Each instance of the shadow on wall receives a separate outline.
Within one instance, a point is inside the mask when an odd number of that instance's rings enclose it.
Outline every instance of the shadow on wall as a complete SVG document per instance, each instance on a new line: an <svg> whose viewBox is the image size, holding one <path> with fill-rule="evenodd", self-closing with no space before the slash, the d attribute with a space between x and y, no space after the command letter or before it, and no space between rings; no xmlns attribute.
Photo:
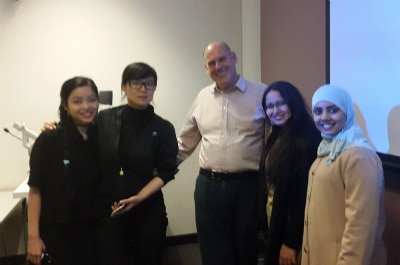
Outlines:
<svg viewBox="0 0 400 265"><path fill-rule="evenodd" d="M376 150L376 148L373 144L370 138L366 127L366 123L365 119L358 106L358 105L353 102L353 106L355 114L355 121L361 128L368 142L371 146L373 148Z"/></svg>
<svg viewBox="0 0 400 265"><path fill-rule="evenodd" d="M387 152L389 154L400 156L400 119L399 121L400 113L400 105L396 105L390 112L388 116L387 127L388 125L388 132L389 148Z"/></svg>
<svg viewBox="0 0 400 265"><path fill-rule="evenodd" d="M380 154L384 167L385 186L386 186L384 197L384 204L386 220L385 230L383 234L383 239L386 245L388 258L387 265L397 265L400 259L400 222L399 224L400 216L400 177L398 169L398 159L390 159L390 156L384 154ZM400 117L400 105L393 108L390 112L388 118L388 131L389 147L388 154L400 156L400 122L397 117ZM365 119L357 104L353 103L355 114L355 118L356 122L361 128L370 145L376 150L369 136L367 131ZM391 166L394 162L395 166Z"/></svg>
<svg viewBox="0 0 400 265"><path fill-rule="evenodd" d="M399 264L400 256L400 222L399 224L400 216L400 179L399 170L395 171L391 170L385 170L385 177L386 187L384 201L385 205L386 225L385 230L383 235L383 239L386 245L388 256L388 265L394 265ZM389 148L387 152L388 154L400 156L400 122L398 118L400 115L400 104L391 110L388 116L387 126L388 132ZM397 158L395 163L399 166Z"/></svg>

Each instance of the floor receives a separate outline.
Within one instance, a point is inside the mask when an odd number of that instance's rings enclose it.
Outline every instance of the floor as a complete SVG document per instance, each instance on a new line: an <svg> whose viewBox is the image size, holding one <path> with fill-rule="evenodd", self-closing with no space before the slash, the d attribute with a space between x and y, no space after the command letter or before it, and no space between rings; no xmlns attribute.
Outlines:
<svg viewBox="0 0 400 265"><path fill-rule="evenodd" d="M163 254L163 265L201 265L201 260L199 247L198 243L193 243L191 244L187 244L174 246L170 246L166 248Z"/></svg>
<svg viewBox="0 0 400 265"><path fill-rule="evenodd" d="M189 243L191 244L176 245L172 246L168 246L165 250L163 254L163 265L201 265L201 260L199 247L198 243ZM18 257L18 259L14 259L6 261L7 260L0 260L0 264L19 265L26 265L26 261L24 257ZM259 246L259 260L258 265L263 265L263 252L262 250L263 246Z"/></svg>
<svg viewBox="0 0 400 265"><path fill-rule="evenodd" d="M193 244L188 244L172 246L167 247L163 255L163 265L201 265L201 260L199 247L198 243L191 243ZM259 260L258 265L263 265L263 253L262 248L259 252Z"/></svg>

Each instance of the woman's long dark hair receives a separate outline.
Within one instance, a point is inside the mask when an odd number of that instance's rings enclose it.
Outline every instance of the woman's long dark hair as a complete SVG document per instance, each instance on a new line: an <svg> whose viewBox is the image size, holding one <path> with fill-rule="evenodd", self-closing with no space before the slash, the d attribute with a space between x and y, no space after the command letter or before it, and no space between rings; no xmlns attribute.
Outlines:
<svg viewBox="0 0 400 265"><path fill-rule="evenodd" d="M273 128L273 131L279 131L279 141L278 146L273 146L274 153L270 155L268 160L269 170L278 172L286 162L287 164L295 155L298 161L297 165L301 167L307 164L303 161L306 157L307 148L309 148L313 139L320 139L320 133L316 128L312 118L310 109L307 105L303 97L295 86L288 82L283 81L279 81L270 85L264 92L262 100L262 105L265 112L266 112L266 97L270 91L275 91L279 92L283 100L287 105L291 112L291 117L279 128ZM267 181L271 183L276 184L275 174L271 174ZM301 168L292 169L294 170L305 170ZM274 134L268 138L274 138ZM267 139L267 147L268 145L268 141L271 139Z"/></svg>
<svg viewBox="0 0 400 265"><path fill-rule="evenodd" d="M73 124L72 118L70 117L64 107L64 105L68 105L68 99L73 90L79 87L87 86L91 87L91 88L98 99L98 91L97 87L92 79L86 77L78 76L67 80L64 82L61 88L60 95L61 102L59 106L59 111L60 119L61 123L65 125L70 124L68 125Z"/></svg>
<svg viewBox="0 0 400 265"><path fill-rule="evenodd" d="M60 95L61 101L59 108L60 122L56 129L59 130L61 138L61 146L63 154L64 172L64 177L67 182L67 195L70 199L71 203L75 202L75 192L72 187L70 174L69 167L70 154L69 153L69 142L68 131L67 127L74 125L72 118L65 109L64 106L68 104L68 99L73 90L79 87L90 86L98 99L98 90L95 84L92 79L84 77L79 76L66 80L61 87Z"/></svg>

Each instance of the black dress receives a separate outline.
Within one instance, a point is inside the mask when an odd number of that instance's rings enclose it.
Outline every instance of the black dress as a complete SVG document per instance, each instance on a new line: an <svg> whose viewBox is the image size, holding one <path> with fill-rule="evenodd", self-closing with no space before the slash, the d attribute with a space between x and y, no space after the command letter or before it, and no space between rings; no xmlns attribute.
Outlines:
<svg viewBox="0 0 400 265"><path fill-rule="evenodd" d="M29 187L36 187L40 190L41 198L41 209L39 223L40 236L46 246L46 251L52 258L54 264L95 264L95 250L94 233L95 223L100 216L95 210L96 200L95 202L96 191L100 176L99 153L97 130L95 126L90 125L88 131L88 141L84 140L75 125L64 126L60 125L56 130L43 132L35 141L30 158L30 175L28 183Z"/></svg>

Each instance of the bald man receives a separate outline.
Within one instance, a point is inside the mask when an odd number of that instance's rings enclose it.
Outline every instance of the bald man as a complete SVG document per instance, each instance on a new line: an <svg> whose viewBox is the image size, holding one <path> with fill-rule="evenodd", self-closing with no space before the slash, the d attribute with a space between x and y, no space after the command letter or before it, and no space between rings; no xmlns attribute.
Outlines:
<svg viewBox="0 0 400 265"><path fill-rule="evenodd" d="M196 98L191 108L178 138L179 151L178 158L179 164L192 153L201 140L201 148L199 156L200 172L196 181L195 196L195 203L196 223L203 265L240 264L258 264L257 253L256 203L259 181L258 171L260 158L264 144L265 116L261 104L262 95L267 86L263 84L248 81L236 72L237 56L226 43L216 42L208 45L204 53L205 68L214 83L202 89Z"/></svg>

